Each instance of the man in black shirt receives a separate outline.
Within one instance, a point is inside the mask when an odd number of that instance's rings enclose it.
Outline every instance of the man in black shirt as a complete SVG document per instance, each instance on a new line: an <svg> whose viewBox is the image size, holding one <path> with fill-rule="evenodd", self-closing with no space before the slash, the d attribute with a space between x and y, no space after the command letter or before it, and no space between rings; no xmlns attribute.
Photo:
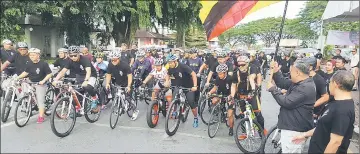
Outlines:
<svg viewBox="0 0 360 154"><path fill-rule="evenodd" d="M12 42L9 40L5 39L2 43L3 44L3 48L0 49L0 52L1 62L4 62L8 60L10 56L11 57L12 56L17 52L12 49ZM15 69L14 64L10 64L7 68L7 69L4 70L6 75L10 76L14 75L15 71Z"/></svg>
<svg viewBox="0 0 360 154"><path fill-rule="evenodd" d="M128 63L122 61L120 57L121 57L121 54L116 51L114 51L109 54L111 61L108 66L108 68L106 76L106 89L110 89L110 83L114 77L115 85L122 87L126 87L125 91L127 94L125 95L127 100L132 100L128 97L130 97L129 93L131 92L132 79L133 79L132 73L130 67ZM139 112L139 110L136 110L136 106L131 101L128 102L134 107L132 107L133 111L133 116L132 114L131 120L136 120Z"/></svg>
<svg viewBox="0 0 360 154"><path fill-rule="evenodd" d="M1 67L1 72L5 69L11 64L14 64L15 70L15 74L20 75L25 69L27 65L30 61L28 54L28 48L27 43L23 42L18 42L16 47L18 51L18 52L14 54L15 55L9 57L8 60L3 63Z"/></svg>
<svg viewBox="0 0 360 154"><path fill-rule="evenodd" d="M195 102L195 92L197 89L197 77L195 72L188 66L184 64L178 62L178 58L177 55L169 55L168 58L168 66L169 64L168 74L165 78L165 87L170 87L170 78L174 78L171 81L171 85L176 86L178 86L186 88L191 88L191 91L187 92L186 93L186 98L191 108L194 118L193 127L198 127L197 102ZM176 117L178 113L173 112L173 116L175 116ZM175 89L174 94L176 94L178 89Z"/></svg>
<svg viewBox="0 0 360 154"><path fill-rule="evenodd" d="M265 52L261 51L258 60L260 63L261 64L260 69L261 70L263 79L265 79L266 75L266 68L269 68L267 58L264 53Z"/></svg>
<svg viewBox="0 0 360 154"><path fill-rule="evenodd" d="M321 116L318 121L316 128L306 132L294 137L293 140L294 144L304 141L306 138L311 137L308 153L347 153L350 144L350 140L352 136L354 128L355 114L354 107L354 102L352 96L352 89L355 82L354 77L351 72L340 70L333 75L330 82L330 94L334 96L335 100L331 102L329 102L324 113Z"/></svg>
<svg viewBox="0 0 360 154"><path fill-rule="evenodd" d="M60 71L61 70L66 66L69 65L69 64L71 61L68 56L68 50L65 48L61 48L58 50L59 56L59 58L53 63L54 67L58 67ZM72 71L67 71L65 77L74 78L76 77L76 75L74 71L70 72ZM57 75L56 73L55 77Z"/></svg>
<svg viewBox="0 0 360 154"><path fill-rule="evenodd" d="M326 89L326 80L321 76L315 72L316 67L317 63L317 59L315 57L312 57L304 59L309 65L310 66L309 71L309 77L312 77L314 81L316 90L316 101L314 105L314 111L313 109L314 114L314 118L317 119L317 118L321 113L322 112L326 102L328 102L329 98L329 96Z"/></svg>
<svg viewBox="0 0 360 154"><path fill-rule="evenodd" d="M43 84L51 78L52 74L50 73L52 73L48 64L40 59L40 50L36 48L32 48L30 49L29 50L29 56L31 60L27 65L23 73L22 73L18 76L16 80L23 78L28 76L31 82L37 82L38 84L39 85L35 85L36 93L36 97L38 105L39 111L39 116L37 122L38 123L42 123L44 122L45 104L44 106L45 101L45 97L47 86Z"/></svg>
<svg viewBox="0 0 360 154"><path fill-rule="evenodd" d="M208 87L210 84L210 82L212 78L215 79L216 77L216 67L221 64L226 64L228 67L228 75L232 76L233 74L233 64L229 63L231 62L226 61L226 59L227 53L223 51L218 51L217 54L217 60L216 62L212 61L207 62L210 63L215 63L212 67L211 66L210 71L207 77L207 80L205 84L205 87Z"/></svg>
<svg viewBox="0 0 360 154"><path fill-rule="evenodd" d="M121 61L125 62L126 63L130 66L132 66L134 62L134 60L135 56L134 58L131 52L130 54L130 50L127 50L127 46L124 42L123 44L122 42L121 47L122 48L118 49L120 53L121 51Z"/></svg>
<svg viewBox="0 0 360 154"><path fill-rule="evenodd" d="M216 67L217 77L215 81L215 86L209 91L208 95L210 95L216 92L217 94L222 95L223 95L223 99L227 97L229 103L228 105L227 116L229 120L229 135L232 136L233 134L234 117L233 116L233 108L234 104L233 103L233 99L235 95L236 87L236 83L233 83L232 78L231 76L227 75L228 68L226 64L221 64ZM220 101L220 98L218 97L214 97L212 100L212 104L215 105ZM221 100L223 104L224 102L225 104L226 100Z"/></svg>
<svg viewBox="0 0 360 154"><path fill-rule="evenodd" d="M293 63L293 62L290 57L290 53L288 51L284 51L284 55L285 57L284 59L280 61L280 69L281 71L285 77L290 77L290 67Z"/></svg>
<svg viewBox="0 0 360 154"><path fill-rule="evenodd" d="M82 55L80 55L80 48L77 46L71 46L68 48L69 56L71 60L67 65L64 66L64 67L58 74L54 80L54 85L56 85L56 82L65 75L65 73L69 70L76 73L76 81L78 82L82 82L82 85L92 98L92 102L91 107L93 110L93 112L98 112L100 109L101 103L99 102L97 94L94 88L97 78L97 74L96 70L89 59L89 58Z"/></svg>
<svg viewBox="0 0 360 154"><path fill-rule="evenodd" d="M336 66L335 71L342 70L346 70L345 66L346 62L345 58L341 57L334 60L336 60Z"/></svg>
<svg viewBox="0 0 360 154"><path fill-rule="evenodd" d="M335 57L334 55L332 59L337 59L342 58L341 53L342 51L340 49L336 49L335 53Z"/></svg>

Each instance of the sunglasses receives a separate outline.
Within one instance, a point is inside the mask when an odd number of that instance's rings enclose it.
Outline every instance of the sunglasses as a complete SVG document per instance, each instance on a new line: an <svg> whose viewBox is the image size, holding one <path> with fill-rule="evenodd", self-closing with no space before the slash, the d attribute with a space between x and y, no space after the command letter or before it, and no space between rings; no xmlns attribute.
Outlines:
<svg viewBox="0 0 360 154"><path fill-rule="evenodd" d="M350 51L353 52L357 52L355 51Z"/></svg>
<svg viewBox="0 0 360 154"><path fill-rule="evenodd" d="M111 59L112 62L114 62L118 61L118 59Z"/></svg>
<svg viewBox="0 0 360 154"><path fill-rule="evenodd" d="M77 55L69 55L69 57L77 57Z"/></svg>

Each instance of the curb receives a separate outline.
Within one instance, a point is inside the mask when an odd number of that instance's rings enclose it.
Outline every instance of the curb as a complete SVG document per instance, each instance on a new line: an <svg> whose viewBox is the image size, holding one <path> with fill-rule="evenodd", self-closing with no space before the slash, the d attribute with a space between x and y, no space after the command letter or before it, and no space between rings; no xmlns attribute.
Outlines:
<svg viewBox="0 0 360 154"><path fill-rule="evenodd" d="M352 137L352 139L358 140L359 138L359 126L358 125L354 125L354 129Z"/></svg>

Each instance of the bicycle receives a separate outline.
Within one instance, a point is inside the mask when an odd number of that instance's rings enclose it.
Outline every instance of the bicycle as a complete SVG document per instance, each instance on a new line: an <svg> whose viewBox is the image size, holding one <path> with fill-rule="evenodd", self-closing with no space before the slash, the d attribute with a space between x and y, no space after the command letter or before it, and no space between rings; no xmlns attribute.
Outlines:
<svg viewBox="0 0 360 154"><path fill-rule="evenodd" d="M168 110L166 115L165 128L166 133L170 136L172 136L176 133L178 128L179 128L180 123L180 119L183 123L186 122L190 109L190 107L185 95L184 91L190 92L191 88L186 88L175 86L170 87L173 89L178 89L177 93L176 93L174 98ZM170 131L169 128L169 121L170 119L174 119L176 121L174 127L173 125L174 130Z"/></svg>
<svg viewBox="0 0 360 154"><path fill-rule="evenodd" d="M212 107L211 109L212 100L206 95L214 86L215 85L211 83L209 86L209 87L204 88L201 92L199 97L199 101L198 105L199 114L203 123L207 125L210 118Z"/></svg>
<svg viewBox="0 0 360 154"><path fill-rule="evenodd" d="M278 128L276 124L275 126L271 127L268 134L267 135L265 140L264 147L263 151L267 153L274 153L281 154L282 152L281 144L280 140L281 134L281 130L279 129ZM267 144L268 143L270 144Z"/></svg>
<svg viewBox="0 0 360 154"><path fill-rule="evenodd" d="M12 106L13 108L13 104L15 101L16 95L21 93L21 89L19 86L21 82L20 81L16 81L15 78L17 76L13 76L10 80L8 84L8 85L4 86L6 85L2 84L5 89L5 90L2 95L3 95L2 99L3 104L2 105L1 118L2 116L2 122L6 122L8 120L9 114L11 110Z"/></svg>
<svg viewBox="0 0 360 154"><path fill-rule="evenodd" d="M167 107L168 107L168 103L164 97L166 92L169 89L167 88L163 88L162 90L161 88L157 95L155 101L152 101L148 107L147 114L147 123L150 128L153 128L157 125L159 118L160 111L164 117L166 117Z"/></svg>
<svg viewBox="0 0 360 154"><path fill-rule="evenodd" d="M82 89L81 85L74 85L71 83L67 83L59 82L56 86L57 88L58 86L61 92L58 96L62 96L55 104L51 114L50 122L52 131L56 136L61 137L65 137L69 135L72 131L75 125L76 119L76 117L80 117L84 115L86 120L90 123L94 123L94 122L98 121L99 118L101 113L101 108L96 111L93 109L91 109L91 105L92 99L88 94L89 93L82 94L78 91L82 90ZM70 127L63 133L64 132L59 132L55 124L55 114L58 119L63 120L67 122L68 118L72 120ZM80 104L78 97L78 95L82 97L82 103ZM94 115L94 118L93 118L89 115ZM77 79L72 79L73 82ZM71 82L71 79L67 79L70 80ZM99 96L98 92L97 95ZM60 111L60 113L57 112Z"/></svg>
<svg viewBox="0 0 360 154"><path fill-rule="evenodd" d="M38 103L36 97L36 91L35 86L40 84L37 83L39 82L32 82L28 81L25 79L22 80L23 87L24 85L23 97L20 98L15 110L16 111L14 117L15 124L19 127L24 127L28 122L30 118L33 114L32 115L32 111L38 110L37 105ZM26 118L19 118L18 115L19 115L18 111L23 112L25 112ZM21 120L25 121L23 122L25 123L21 123ZM45 107L45 111L46 113L46 109Z"/></svg>
<svg viewBox="0 0 360 154"><path fill-rule="evenodd" d="M238 125L237 125L234 137L237 145L240 150L245 153L256 153L260 151L263 147L265 142L265 137L263 129L259 123L257 122L255 114L252 108L252 105L248 102L251 98L250 94L246 100L245 98L245 107L246 109L244 113L244 118L240 120ZM251 151L250 150L245 148L245 145L240 144L241 140L242 141L246 140L249 139L253 142L252 143L248 143L249 146L259 145L259 147L255 147L255 149ZM251 140L259 139L260 137L260 141L259 144L255 143ZM241 131L239 134L239 130Z"/></svg>
<svg viewBox="0 0 360 154"><path fill-rule="evenodd" d="M211 94L210 98L218 97L220 100L219 102L213 105L211 105L215 107L212 107L211 114L208 124L208 136L211 138L215 137L220 125L220 123L225 123L227 127L230 127L228 123L227 115L227 111L226 104L228 104L228 100L227 102L226 100L224 104L223 101L225 98L225 96L216 94ZM216 130L215 128L214 132L211 132L211 126L213 126L215 125Z"/></svg>
<svg viewBox="0 0 360 154"><path fill-rule="evenodd" d="M132 92L132 96L137 102L138 98L140 100L146 101L145 102L148 106L151 101L151 96L150 98L152 90L153 89L151 89L147 87L141 87L142 83L142 79L140 78L134 78L134 81L132 86L133 90Z"/></svg>
<svg viewBox="0 0 360 154"><path fill-rule="evenodd" d="M48 82L47 85L48 88L45 94L45 107L46 111L45 114L46 116L50 116L51 114L51 107L54 103L55 102L56 94L57 93L55 87L50 83L52 82Z"/></svg>
<svg viewBox="0 0 360 154"><path fill-rule="evenodd" d="M133 98L126 98L125 93L126 93L125 91L126 87L115 86L116 92L113 104L112 105L110 116L110 126L113 130L115 128L118 122L119 117L126 112L129 117L132 117L133 113L131 112L133 111L137 108L137 104ZM135 104L133 103L131 102L135 102ZM111 120L115 120L114 122ZM114 116L116 117L113 117Z"/></svg>
<svg viewBox="0 0 360 154"><path fill-rule="evenodd" d="M111 88L108 90L104 87L102 83L103 83L105 79L103 78L105 77L99 77L98 76L97 81L94 88L95 88L99 95L99 101L103 103L101 104L106 106L110 101L111 100L113 99L113 89Z"/></svg>

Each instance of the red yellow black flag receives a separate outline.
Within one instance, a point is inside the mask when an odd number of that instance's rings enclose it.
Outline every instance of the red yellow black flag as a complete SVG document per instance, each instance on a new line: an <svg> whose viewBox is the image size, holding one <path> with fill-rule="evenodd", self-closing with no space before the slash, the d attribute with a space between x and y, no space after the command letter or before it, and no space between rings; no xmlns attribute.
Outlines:
<svg viewBox="0 0 360 154"><path fill-rule="evenodd" d="M279 1L269 1L249 0L245 1L233 0L223 1L225 0L199 0L203 7L200 11L199 16L203 24L206 31L208 41L218 36L225 31L235 25L248 15L260 9L270 5L274 3L281 2Z"/></svg>

